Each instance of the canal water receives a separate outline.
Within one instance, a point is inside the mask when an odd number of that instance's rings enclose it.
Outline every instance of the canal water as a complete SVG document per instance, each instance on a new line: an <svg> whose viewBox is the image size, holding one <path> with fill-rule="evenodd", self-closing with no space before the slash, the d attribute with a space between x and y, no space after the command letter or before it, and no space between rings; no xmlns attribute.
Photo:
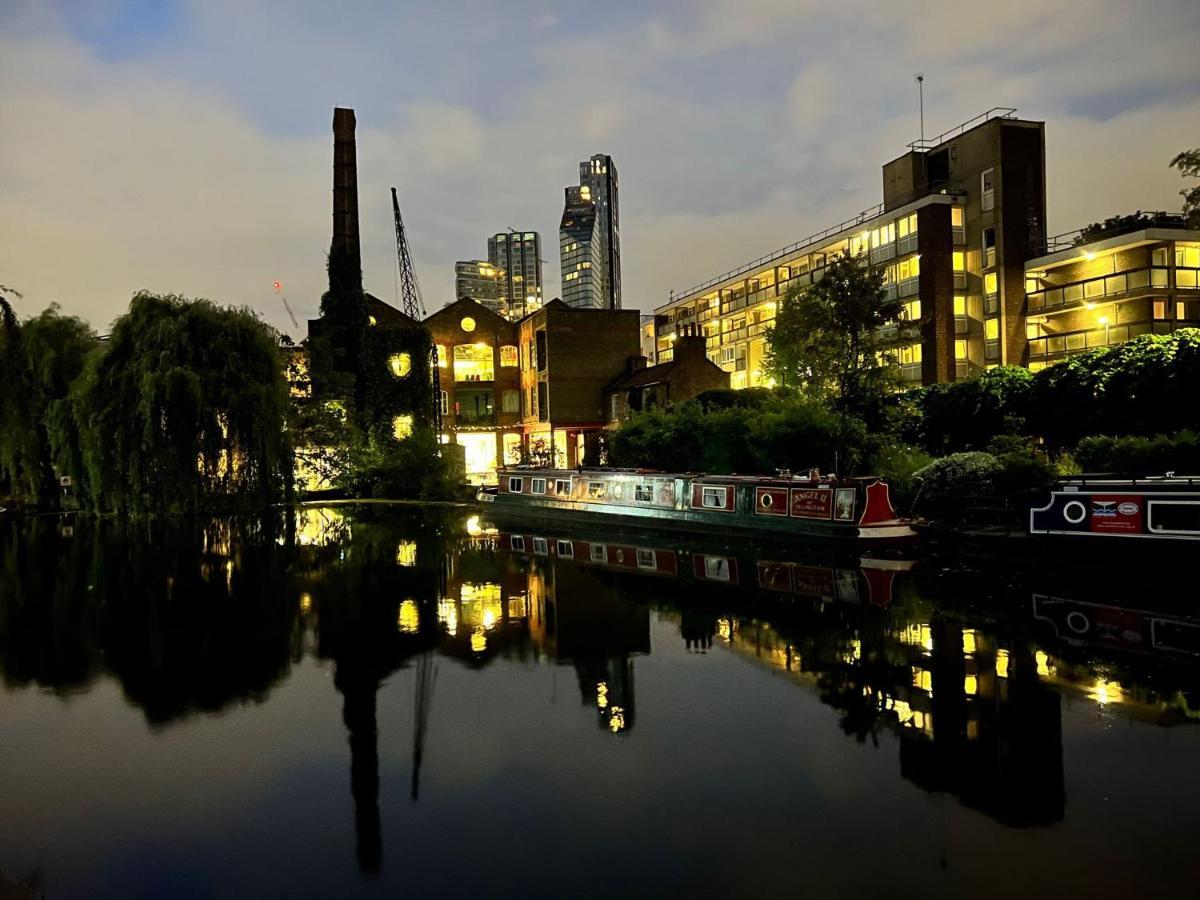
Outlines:
<svg viewBox="0 0 1200 900"><path fill-rule="evenodd" d="M798 550L732 547L496 526L472 514L307 508L272 519L133 526L47 518L0 524L0 896L131 897L434 895L807 895L840 896L1195 895L1200 869L1200 612L1192 574L1108 568L974 566L935 560L860 560Z"/></svg>

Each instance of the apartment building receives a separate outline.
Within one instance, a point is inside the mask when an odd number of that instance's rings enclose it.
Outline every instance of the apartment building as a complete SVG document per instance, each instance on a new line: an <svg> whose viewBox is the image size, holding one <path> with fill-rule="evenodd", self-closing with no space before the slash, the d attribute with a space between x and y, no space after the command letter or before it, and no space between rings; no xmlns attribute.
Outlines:
<svg viewBox="0 0 1200 900"><path fill-rule="evenodd" d="M556 464L571 466L598 463L598 437L606 423L605 388L629 368L631 360L639 357L639 311L574 307L556 298L518 322L523 438L527 446L542 442L554 451Z"/></svg>
<svg viewBox="0 0 1200 900"><path fill-rule="evenodd" d="M460 299L466 297L481 304L494 313L503 314L508 309L505 300L506 270L487 261L478 259L455 262L455 297Z"/></svg>
<svg viewBox="0 0 1200 900"><path fill-rule="evenodd" d="M1027 351L1024 311L1025 260L1043 255L1046 214L1044 123L1017 118L1015 109L996 108L930 140L913 141L906 153L882 166L882 202L846 220L677 294L655 311L656 362L669 362L680 330L698 329L705 336L707 356L729 373L732 388L771 384L763 368L766 350L765 333L773 321L780 298L792 287L806 287L819 281L829 260L847 252L883 269L885 289L904 303L904 321L891 335L904 378L913 386L965 378L999 364L1025 364Z"/></svg>
<svg viewBox="0 0 1200 900"><path fill-rule="evenodd" d="M1168 334L1181 327L1200 327L1200 230L1187 228L1181 216L1160 213L1131 216L1108 227L1091 228L1050 239L1045 255L1028 260L1025 267L1026 323L1030 368L1037 370L1079 352L1114 345L1143 334Z"/></svg>

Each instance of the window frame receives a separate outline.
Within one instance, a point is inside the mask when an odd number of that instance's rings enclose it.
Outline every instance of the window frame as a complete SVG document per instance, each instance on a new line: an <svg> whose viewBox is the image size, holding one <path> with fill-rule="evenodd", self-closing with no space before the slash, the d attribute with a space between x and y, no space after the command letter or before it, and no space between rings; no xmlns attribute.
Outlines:
<svg viewBox="0 0 1200 900"><path fill-rule="evenodd" d="M657 570L657 554L654 549L644 548L636 548L635 553L636 567L639 569L648 569ZM648 554L649 564L645 564L643 554Z"/></svg>
<svg viewBox="0 0 1200 900"><path fill-rule="evenodd" d="M1146 504L1145 522L1147 531L1153 534L1200 536L1200 526L1196 529L1176 529L1156 528L1153 524L1153 511L1155 506L1176 506L1193 507L1200 510L1200 500L1171 500L1148 498Z"/></svg>
<svg viewBox="0 0 1200 900"><path fill-rule="evenodd" d="M515 551L525 552L525 548L524 537L521 535L510 535L510 548Z"/></svg>
<svg viewBox="0 0 1200 900"><path fill-rule="evenodd" d="M642 483L634 486L634 498L635 502L644 503L654 503L654 486L650 483ZM642 496L643 492L647 492L648 496Z"/></svg>
<svg viewBox="0 0 1200 900"><path fill-rule="evenodd" d="M589 481L587 484L587 495L589 500L603 500L606 496L606 489L605 482L601 481ZM598 487L600 492L595 491Z"/></svg>
<svg viewBox="0 0 1200 900"><path fill-rule="evenodd" d="M546 495L546 486L547 480L543 477L535 477L531 479L530 494Z"/></svg>
<svg viewBox="0 0 1200 900"><path fill-rule="evenodd" d="M589 561L594 562L607 562L607 544L589 543Z"/></svg>
<svg viewBox="0 0 1200 900"><path fill-rule="evenodd" d="M729 494L729 485L701 485L701 509L713 509L723 511L727 511L727 506ZM720 500L720 504L715 506L708 503L709 491L715 495L719 492Z"/></svg>
<svg viewBox="0 0 1200 900"><path fill-rule="evenodd" d="M568 540L557 539L556 542L556 554L559 558L574 559L573 547L573 543Z"/></svg>
<svg viewBox="0 0 1200 900"><path fill-rule="evenodd" d="M508 482L508 493L523 493L523 478L519 476L510 476ZM514 491L513 484L516 481L516 488Z"/></svg>

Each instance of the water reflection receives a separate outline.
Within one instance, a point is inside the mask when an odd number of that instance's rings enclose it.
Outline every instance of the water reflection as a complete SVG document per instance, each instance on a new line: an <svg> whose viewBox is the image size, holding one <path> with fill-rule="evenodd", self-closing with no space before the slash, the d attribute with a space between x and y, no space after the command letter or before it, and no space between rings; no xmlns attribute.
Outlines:
<svg viewBox="0 0 1200 900"><path fill-rule="evenodd" d="M1141 580L1096 582L1070 573L981 575L903 561L796 555L796 551L635 541L603 534L503 532L475 515L299 509L269 519L144 526L40 519L6 525L0 535L0 668L9 691L34 685L59 695L87 693L101 676L112 676L152 730L245 704L265 704L299 661L312 656L331 667L347 741L357 865L364 874L378 875L385 867L384 808L420 801L427 735L437 724L438 669L446 664L481 673L500 662L574 670L581 707L592 717L601 743L636 741L639 710L635 672L652 650L653 622L674 623L681 649L700 666L729 653L794 684L834 710L847 741L898 748L900 777L925 791L950 797L1008 827L1061 823L1068 803L1063 756L1063 704L1092 703L1100 714L1172 726L1198 720L1200 622L1186 610L1146 609L1156 592ZM381 796L378 696L383 685L398 677L412 683L408 796ZM459 721L461 710L444 710L445 721Z"/></svg>

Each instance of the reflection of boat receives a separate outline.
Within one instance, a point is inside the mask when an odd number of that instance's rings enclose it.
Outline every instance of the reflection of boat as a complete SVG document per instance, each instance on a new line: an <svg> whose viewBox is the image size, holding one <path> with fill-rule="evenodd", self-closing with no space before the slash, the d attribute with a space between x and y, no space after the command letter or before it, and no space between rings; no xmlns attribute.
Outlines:
<svg viewBox="0 0 1200 900"><path fill-rule="evenodd" d="M868 602L885 607L891 602L895 574L912 569L912 561L864 558L800 563L772 556L770 549L735 553L727 548L697 545L687 547L658 545L644 542L626 543L628 536L581 537L501 531L498 536L498 548L536 558L567 560L586 566L649 576L663 576L687 583L753 587L772 592L802 596L825 601Z"/></svg>
<svg viewBox="0 0 1200 900"><path fill-rule="evenodd" d="M492 506L494 513L558 519L566 517L628 528L685 531L739 532L753 536L824 538L880 543L911 540L916 535L905 521L896 516L886 483L874 478L768 477L691 475L629 469L539 469L502 467L498 472L499 486L479 491L478 498Z"/></svg>
<svg viewBox="0 0 1200 900"><path fill-rule="evenodd" d="M1200 657L1200 619L1104 604L1094 603L1035 593L1033 597L1033 615L1036 620L1049 623L1058 637L1070 643L1143 653L1162 653Z"/></svg>
<svg viewBox="0 0 1200 900"><path fill-rule="evenodd" d="M1123 479L1082 476L1063 480L1054 488L1047 506L1030 510L1030 531L1031 535L1064 536L1078 538L1121 538L1167 542L1200 540L1200 478L1171 476Z"/></svg>

